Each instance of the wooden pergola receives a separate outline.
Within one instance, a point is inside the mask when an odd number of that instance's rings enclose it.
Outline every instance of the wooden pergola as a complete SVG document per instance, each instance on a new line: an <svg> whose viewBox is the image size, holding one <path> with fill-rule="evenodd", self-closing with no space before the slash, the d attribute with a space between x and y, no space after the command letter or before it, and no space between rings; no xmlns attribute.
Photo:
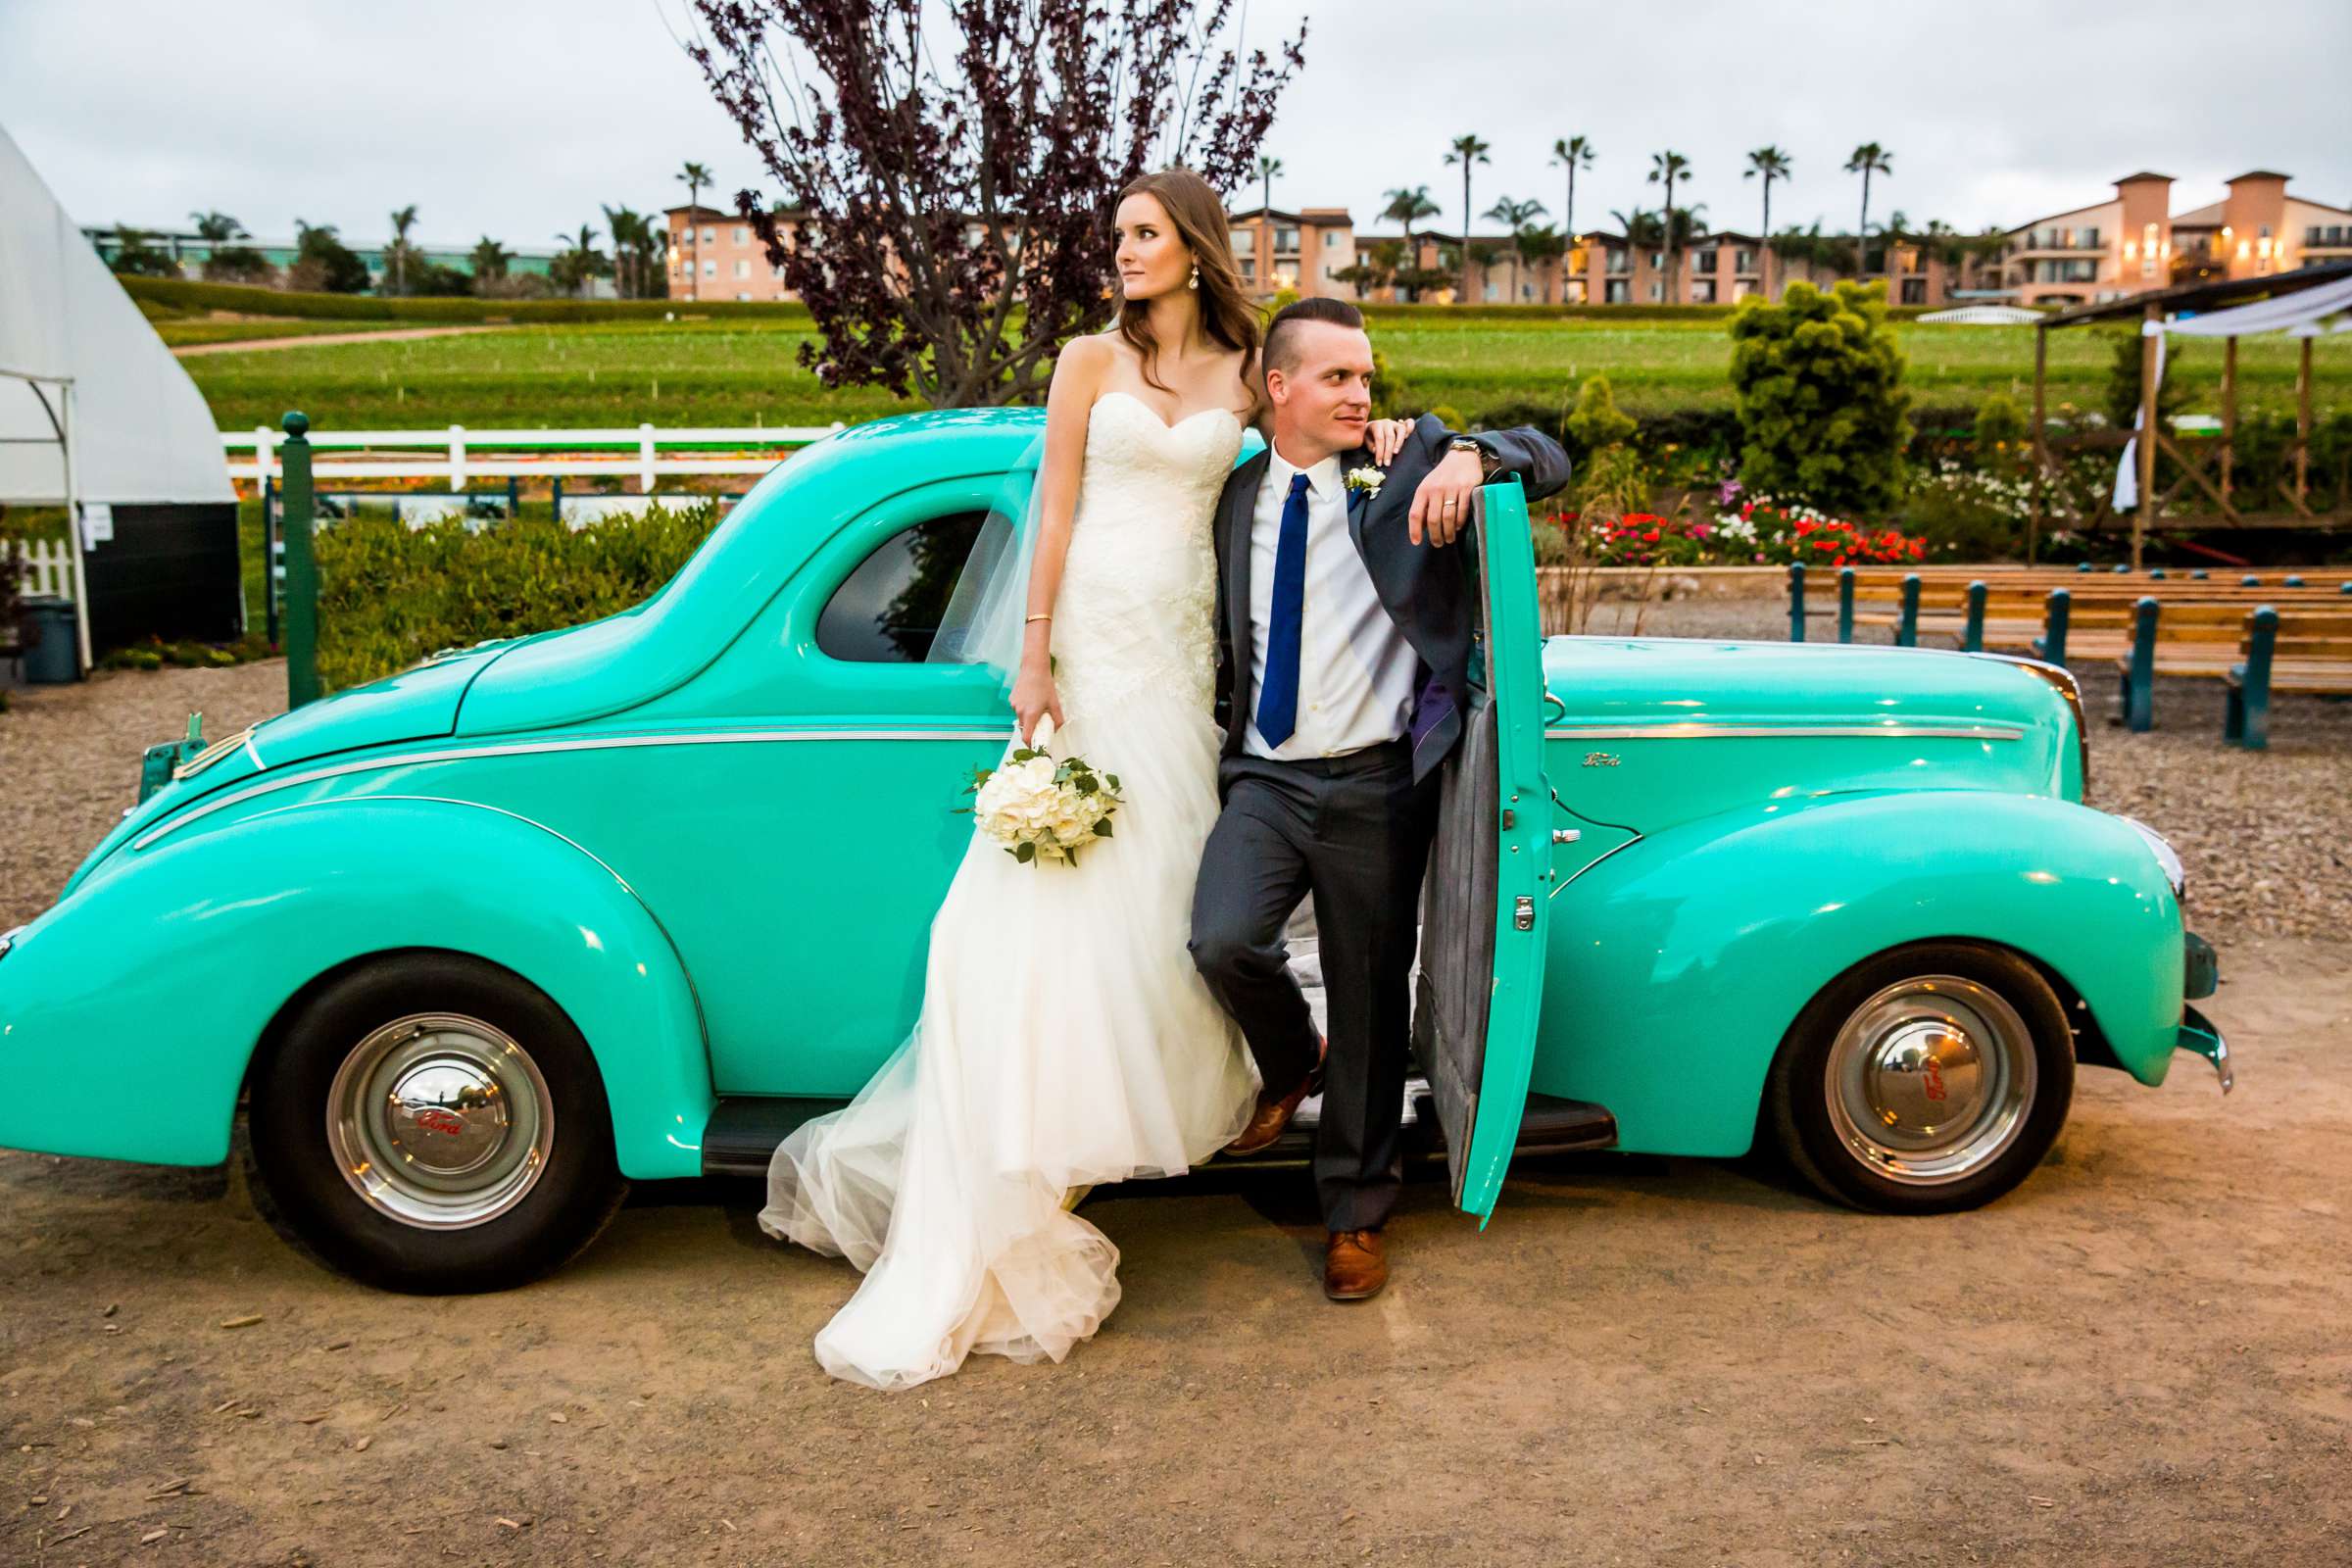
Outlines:
<svg viewBox="0 0 2352 1568"><path fill-rule="evenodd" d="M2201 444L2163 429L2158 425L2158 334L2142 331L2139 430L2149 435L2136 449L2138 502L2133 511L2130 566L2139 569L2144 538L2166 502L2191 483L2216 504L2226 526L2332 526L2352 519L2341 514L2352 502L2342 491L2327 514L2316 514L2310 503L2313 338L2302 337L2296 391L2298 423L2292 444L2293 482L2278 486L2287 511L2261 514L2243 510L2233 489L2232 467L2237 419L2236 379L2237 336L2224 338L2221 433ZM2073 308L2049 317L2036 325L2033 413L2035 486L2029 525L2028 562L2034 560L2043 514L2043 493L2056 467L2045 424L2047 333L2068 326L2130 318L2157 324L2181 312L2203 314L2279 297L2352 277L2352 262L2259 276L2181 285ZM2120 431L2068 437L2061 443L2068 451L2125 446L2133 432ZM2160 496L2155 489L2155 463L2160 448L2179 466L2181 475Z"/></svg>

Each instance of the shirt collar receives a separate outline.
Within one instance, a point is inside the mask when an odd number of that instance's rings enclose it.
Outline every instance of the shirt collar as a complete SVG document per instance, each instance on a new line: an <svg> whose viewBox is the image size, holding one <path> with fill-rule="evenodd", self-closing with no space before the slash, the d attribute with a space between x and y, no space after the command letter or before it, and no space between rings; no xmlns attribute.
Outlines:
<svg viewBox="0 0 2352 1568"><path fill-rule="evenodd" d="M1303 471L1307 476L1309 493L1316 501L1327 502L1337 491L1342 478L1342 456L1334 454L1302 469L1289 462L1269 445L1268 449L1270 460L1269 483L1281 493L1287 493L1294 475Z"/></svg>

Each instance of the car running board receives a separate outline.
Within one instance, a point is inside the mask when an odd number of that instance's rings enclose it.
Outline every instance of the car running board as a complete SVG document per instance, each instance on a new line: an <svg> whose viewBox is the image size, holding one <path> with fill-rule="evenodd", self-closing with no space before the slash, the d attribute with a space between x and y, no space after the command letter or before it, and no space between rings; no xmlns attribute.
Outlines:
<svg viewBox="0 0 2352 1568"><path fill-rule="evenodd" d="M759 1178L767 1175L775 1150L797 1127L850 1103L840 1099L789 1097L726 1097L719 1101L705 1130L701 1164L705 1175ZM1616 1146L1619 1133L1612 1113L1598 1104L1531 1093L1514 1152L1515 1156L1603 1151ZM1426 1081L1417 1077L1407 1083L1401 1140L1406 1157L1433 1157L1444 1153L1444 1142ZM1216 1158L1211 1162L1224 1165L1300 1163L1311 1157L1319 1100L1309 1100L1281 1139L1260 1153L1238 1159Z"/></svg>

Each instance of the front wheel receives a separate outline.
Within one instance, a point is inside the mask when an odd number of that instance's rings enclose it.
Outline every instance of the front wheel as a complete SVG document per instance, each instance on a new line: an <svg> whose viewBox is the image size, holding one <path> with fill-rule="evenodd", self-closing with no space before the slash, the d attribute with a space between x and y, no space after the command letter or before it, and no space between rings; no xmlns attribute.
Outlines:
<svg viewBox="0 0 2352 1568"><path fill-rule="evenodd" d="M390 956L337 976L289 1018L254 1064L246 1154L257 1205L278 1230L332 1267L379 1288L423 1294L492 1291L516 1286L553 1270L586 1246L614 1213L627 1187L616 1171L602 1080L582 1036L549 998L507 970L458 955L417 953Z"/></svg>
<svg viewBox="0 0 2352 1568"><path fill-rule="evenodd" d="M2012 1190L2037 1165L2056 1140L2070 1108L2076 1060L2063 1005L2039 972L2013 952L1975 944L1923 943L1884 953L1850 969L1817 995L1793 1023L1774 1063L1766 1091L1767 1119L1788 1162L1825 1195L1858 1208L1896 1213L1938 1213L1977 1207Z"/></svg>

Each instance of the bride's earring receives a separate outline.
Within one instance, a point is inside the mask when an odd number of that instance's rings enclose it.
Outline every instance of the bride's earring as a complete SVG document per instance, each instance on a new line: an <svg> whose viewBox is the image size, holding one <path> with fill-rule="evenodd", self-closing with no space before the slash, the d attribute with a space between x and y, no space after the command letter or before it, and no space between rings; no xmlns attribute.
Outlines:
<svg viewBox="0 0 2352 1568"><path fill-rule="evenodd" d="M1192 268L1188 283L1188 289L1197 291L1200 285L1200 270L1197 262Z"/></svg>

